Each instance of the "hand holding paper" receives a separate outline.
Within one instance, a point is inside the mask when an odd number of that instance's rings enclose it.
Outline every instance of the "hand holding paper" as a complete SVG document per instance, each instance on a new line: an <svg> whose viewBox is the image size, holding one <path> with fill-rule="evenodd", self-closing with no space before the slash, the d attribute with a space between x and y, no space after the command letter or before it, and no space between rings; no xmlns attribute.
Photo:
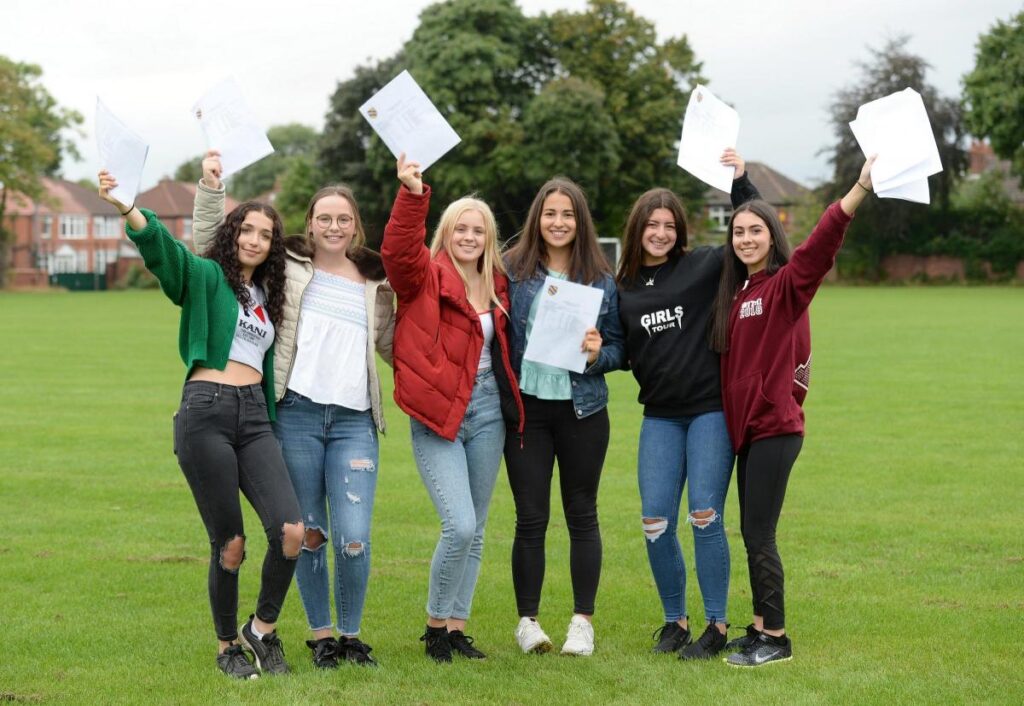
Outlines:
<svg viewBox="0 0 1024 706"><path fill-rule="evenodd" d="M720 160L726 149L735 148L738 138L740 120L737 112L712 94L705 86L697 85L692 91L686 111L680 140L677 164L704 182L727 193L731 192L735 169L731 166L724 165Z"/></svg>
<svg viewBox="0 0 1024 706"><path fill-rule="evenodd" d="M206 137L208 149L220 151L223 179L272 153L274 149L242 94L234 79L228 78L210 89L193 107L193 114L200 123Z"/></svg>
<svg viewBox="0 0 1024 706"><path fill-rule="evenodd" d="M148 145L109 110L101 99L97 98L95 120L98 151L102 170L118 176L116 184L110 191L110 195L126 206L134 203L139 190L143 169L148 153Z"/></svg>
<svg viewBox="0 0 1024 706"><path fill-rule="evenodd" d="M524 359L580 373L586 369L587 363L596 360L601 348L601 338L595 327L604 293L601 289L571 282L548 276L545 280L539 295L540 300L524 353Z"/></svg>

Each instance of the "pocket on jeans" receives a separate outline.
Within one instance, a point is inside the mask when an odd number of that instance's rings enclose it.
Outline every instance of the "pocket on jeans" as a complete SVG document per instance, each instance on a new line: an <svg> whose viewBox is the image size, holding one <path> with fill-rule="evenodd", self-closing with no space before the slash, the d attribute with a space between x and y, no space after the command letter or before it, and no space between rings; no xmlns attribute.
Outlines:
<svg viewBox="0 0 1024 706"><path fill-rule="evenodd" d="M172 417L172 446L174 455L178 456L179 444L179 426L180 410L174 413Z"/></svg>
<svg viewBox="0 0 1024 706"><path fill-rule="evenodd" d="M288 408L294 406L300 397L296 393L289 389L285 393L283 397L276 404L276 409Z"/></svg>
<svg viewBox="0 0 1024 706"><path fill-rule="evenodd" d="M204 390L197 390L189 393L186 399L186 408L197 410L206 409L213 406L217 399L217 393Z"/></svg>

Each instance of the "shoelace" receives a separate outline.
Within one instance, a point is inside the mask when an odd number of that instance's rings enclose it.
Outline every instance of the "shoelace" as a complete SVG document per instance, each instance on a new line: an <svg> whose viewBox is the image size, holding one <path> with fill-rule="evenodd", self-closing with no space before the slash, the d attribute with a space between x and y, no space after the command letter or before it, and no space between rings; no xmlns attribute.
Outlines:
<svg viewBox="0 0 1024 706"><path fill-rule="evenodd" d="M652 639L656 641L660 641L665 632L671 628L676 623L666 622L665 624L655 630L652 634Z"/></svg>
<svg viewBox="0 0 1024 706"><path fill-rule="evenodd" d="M347 638L343 644L344 651L349 651L356 652L363 655L368 656L372 648L368 645L355 638Z"/></svg>
<svg viewBox="0 0 1024 706"><path fill-rule="evenodd" d="M719 633L716 627L708 625L710 626L704 631L698 640L698 644L703 648L708 649L713 646L714 643L718 638Z"/></svg>
<svg viewBox="0 0 1024 706"><path fill-rule="evenodd" d="M228 656L228 664L231 668L237 666L239 659L247 666L251 666L249 661L245 654L241 645L232 645L227 648L223 654Z"/></svg>
<svg viewBox="0 0 1024 706"><path fill-rule="evenodd" d="M284 651L283 644L275 631L265 635L260 641L268 650L267 657L268 661L284 664Z"/></svg>

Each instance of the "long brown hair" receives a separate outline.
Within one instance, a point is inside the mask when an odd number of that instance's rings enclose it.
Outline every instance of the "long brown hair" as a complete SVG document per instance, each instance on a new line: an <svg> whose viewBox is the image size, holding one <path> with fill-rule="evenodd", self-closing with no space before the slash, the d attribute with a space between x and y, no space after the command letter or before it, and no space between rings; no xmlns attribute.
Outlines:
<svg viewBox="0 0 1024 706"><path fill-rule="evenodd" d="M771 239L771 243L764 272L769 275L773 274L789 261L791 251L784 228L774 208L763 200L753 200L744 203L735 209L730 219L725 241L725 251L723 257L723 265L711 319L710 344L712 349L719 353L726 353L729 349L729 320L732 304L738 289L748 278L746 265L736 256L733 244L733 224L737 215L748 211L758 217L767 225Z"/></svg>
<svg viewBox="0 0 1024 706"><path fill-rule="evenodd" d="M241 267L238 257L238 238L242 224L249 213L255 211L265 215L272 221L272 236L270 250L266 259L254 270L252 281L262 285L266 298L266 309L275 327L280 325L283 315L286 257L282 221L276 210L267 204L255 201L246 201L232 210L218 227L213 238L203 256L218 262L239 303L245 306L252 306L247 289L241 274Z"/></svg>
<svg viewBox="0 0 1024 706"><path fill-rule="evenodd" d="M621 286L630 286L634 284L643 260L642 238L648 222L655 210L664 209L671 211L676 227L676 243L668 255L669 259L673 260L684 255L688 243L687 226L684 208L681 201L675 193L665 188L654 188L644 193L637 199L632 208L623 231L623 253L616 278L617 283Z"/></svg>
<svg viewBox="0 0 1024 706"><path fill-rule="evenodd" d="M602 275L611 274L612 270L599 246L595 228L584 192L576 183L565 177L554 177L542 186L532 203L523 229L517 236L517 241L507 252L506 257L510 273L517 280L529 279L543 266L547 265L548 257L547 248L540 231L540 222L545 200L553 193L561 193L569 198L574 211L576 223L576 234L571 246L568 277L572 281L589 285L601 280Z"/></svg>

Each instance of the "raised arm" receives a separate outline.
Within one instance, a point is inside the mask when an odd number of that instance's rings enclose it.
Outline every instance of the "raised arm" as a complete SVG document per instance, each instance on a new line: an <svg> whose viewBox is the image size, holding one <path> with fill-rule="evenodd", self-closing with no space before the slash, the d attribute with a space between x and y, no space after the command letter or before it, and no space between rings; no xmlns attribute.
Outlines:
<svg viewBox="0 0 1024 706"><path fill-rule="evenodd" d="M731 166L735 168L735 173L730 196L733 209L748 201L760 199L761 195L753 183L749 180L749 176L745 169L745 161L737 151L731 148L726 148L719 161L726 166Z"/></svg>
<svg viewBox="0 0 1024 706"><path fill-rule="evenodd" d="M430 269L430 253L424 242L426 234L426 218L429 206L430 189L423 184L418 162L406 162L404 152L397 161L397 172L401 185L395 199L389 220L384 231L381 254L388 281L400 300L414 298L422 288Z"/></svg>
<svg viewBox="0 0 1024 706"><path fill-rule="evenodd" d="M204 253L213 240L217 229L225 218L225 189L220 178L222 171L219 151L211 150L206 153L202 162L203 178L198 182L194 204L193 221L193 242L198 252Z"/></svg>

